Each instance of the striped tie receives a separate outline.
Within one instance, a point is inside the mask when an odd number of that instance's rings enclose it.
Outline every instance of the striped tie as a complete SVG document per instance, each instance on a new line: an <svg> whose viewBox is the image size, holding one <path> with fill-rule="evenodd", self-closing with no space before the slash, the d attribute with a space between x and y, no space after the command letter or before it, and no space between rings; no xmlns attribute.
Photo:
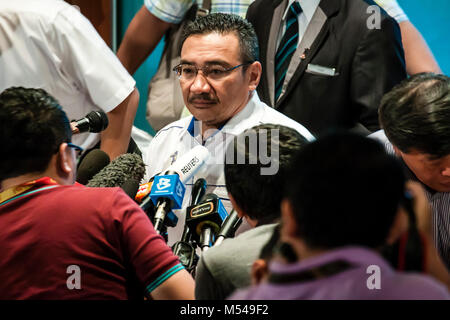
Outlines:
<svg viewBox="0 0 450 320"><path fill-rule="evenodd" d="M280 95L282 90L283 84L289 64L293 54L296 50L298 41L298 16L302 11L300 4L296 1L297 2L292 3L287 14L286 19L286 29L284 34L279 45L275 58L275 101L277 101Z"/></svg>

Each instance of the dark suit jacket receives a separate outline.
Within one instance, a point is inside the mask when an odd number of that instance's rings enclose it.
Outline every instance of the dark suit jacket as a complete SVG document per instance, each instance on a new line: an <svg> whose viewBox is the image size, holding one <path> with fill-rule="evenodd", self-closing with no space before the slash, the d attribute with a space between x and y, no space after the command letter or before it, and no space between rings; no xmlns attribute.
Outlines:
<svg viewBox="0 0 450 320"><path fill-rule="evenodd" d="M373 13L368 7L375 4L369 0L322 0L307 29L292 59L285 84L285 90L276 103L273 102L274 62L275 48L282 15L287 5L288 0L256 0L248 9L247 18L253 25L258 36L263 74L257 91L262 101L302 124L314 134L318 135L337 128L352 129L356 128L361 132L369 133L366 129L374 131L379 129L378 118L378 108L383 94L406 77L404 56L399 27L395 20L380 8L379 29L371 29L366 25L375 22ZM335 68L337 75L331 76L306 72L308 64L318 65L329 68Z"/></svg>

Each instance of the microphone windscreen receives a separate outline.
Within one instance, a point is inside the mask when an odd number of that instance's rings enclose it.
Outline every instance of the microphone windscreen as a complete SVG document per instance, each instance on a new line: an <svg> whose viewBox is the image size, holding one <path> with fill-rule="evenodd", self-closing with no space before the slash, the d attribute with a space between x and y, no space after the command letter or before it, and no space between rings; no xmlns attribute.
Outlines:
<svg viewBox="0 0 450 320"><path fill-rule="evenodd" d="M86 154L78 166L76 182L86 185L90 179L106 166L110 163L110 159L108 155L103 151L99 149L93 149Z"/></svg>
<svg viewBox="0 0 450 320"><path fill-rule="evenodd" d="M139 188L139 181L135 179L128 179L130 180L126 180L121 186L121 187L123 190L128 196L134 200L136 195Z"/></svg>
<svg viewBox="0 0 450 320"><path fill-rule="evenodd" d="M93 111L89 113L86 117L89 121L89 131L92 132L97 133L102 131L105 130L109 123L107 115L102 111Z"/></svg>
<svg viewBox="0 0 450 320"><path fill-rule="evenodd" d="M90 180L87 185L89 187L116 187L120 186L128 180L133 179L139 181L143 179L145 172L145 166L141 157L134 153L128 153L121 155L115 159L108 165L105 167Z"/></svg>

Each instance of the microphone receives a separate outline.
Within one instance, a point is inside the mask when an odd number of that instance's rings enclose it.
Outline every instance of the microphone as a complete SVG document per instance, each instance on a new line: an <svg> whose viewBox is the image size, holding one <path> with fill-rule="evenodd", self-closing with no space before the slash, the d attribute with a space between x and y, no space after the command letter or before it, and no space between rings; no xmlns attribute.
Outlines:
<svg viewBox="0 0 450 320"><path fill-rule="evenodd" d="M110 163L110 159L108 155L103 151L99 149L93 149L87 153L81 161L78 167L76 181L81 184L86 185L93 176Z"/></svg>
<svg viewBox="0 0 450 320"><path fill-rule="evenodd" d="M191 192L191 206L193 205L197 205L204 196L206 192L207 184L206 180L203 178L199 178L195 183Z"/></svg>
<svg viewBox="0 0 450 320"><path fill-rule="evenodd" d="M155 176L150 194L150 198L156 206L156 212L154 218L154 228L160 235L163 231L164 222L168 227L174 227L179 219L170 211L173 209L180 209L182 205L185 189L184 185L206 162L210 155L208 149L202 146L196 146L181 157L167 169L164 175Z"/></svg>
<svg viewBox="0 0 450 320"><path fill-rule="evenodd" d="M217 246L221 244L225 238L235 237L234 236L234 235L237 229L238 229L242 222L242 218L240 218L235 210L233 209L222 225L219 232L218 233L217 239L214 244L214 246Z"/></svg>
<svg viewBox="0 0 450 320"><path fill-rule="evenodd" d="M139 181L135 179L130 179L128 180L127 180L120 186L127 195L132 199L134 199L136 194L137 194L139 187Z"/></svg>
<svg viewBox="0 0 450 320"><path fill-rule="evenodd" d="M193 254L193 250L185 250L184 246L191 242L191 234L189 233L189 229L187 223L185 223L181 240L176 242L173 246L173 250L174 254L180 257L181 262L186 261L186 259L181 259L184 251L188 252L189 254ZM207 184L206 180L200 177L195 183L192 189L191 194L191 206L195 206L200 203L200 201L204 196L206 192ZM188 210L186 213L186 217L188 217ZM187 261L191 261L191 259L187 259Z"/></svg>
<svg viewBox="0 0 450 320"><path fill-rule="evenodd" d="M71 122L72 134L77 134L85 132L90 132L97 133L102 131L106 129L108 125L108 118L106 114L102 111L92 111L87 114L84 118Z"/></svg>
<svg viewBox="0 0 450 320"><path fill-rule="evenodd" d="M138 182L143 179L145 172L145 166L142 159L139 155L132 153L127 153L121 155L115 159L94 176L87 184L88 187L121 187L122 189L127 188L126 192L131 192L128 186L134 184L133 180ZM134 199L136 192L131 196Z"/></svg>
<svg viewBox="0 0 450 320"><path fill-rule="evenodd" d="M206 251L212 244L216 235L217 235L223 222L228 215L225 208L217 195L211 193L207 195L201 203L195 206L188 207L187 212L186 222L190 231L191 229L192 231L193 240L197 241L202 249L202 251Z"/></svg>

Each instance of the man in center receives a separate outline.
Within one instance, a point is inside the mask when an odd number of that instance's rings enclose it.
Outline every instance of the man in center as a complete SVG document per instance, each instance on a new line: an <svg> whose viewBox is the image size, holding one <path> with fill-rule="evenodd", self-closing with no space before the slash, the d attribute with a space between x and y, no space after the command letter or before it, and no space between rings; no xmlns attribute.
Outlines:
<svg viewBox="0 0 450 320"><path fill-rule="evenodd" d="M178 74L184 102L192 115L172 123L161 129L151 142L145 161L148 166L146 175L148 179L161 172L183 155L197 145L202 145L210 151L210 157L207 163L186 185L186 191L182 210L175 212L180 220L175 228L169 230L169 245L181 239L181 231L184 227L185 209L190 201L191 187L198 178L205 178L208 186L206 192L218 194L229 214L232 207L227 194L223 170L226 147L231 140L246 129L265 123L280 124L295 129L308 140L314 139L310 132L303 126L266 105L259 100L256 89L260 80L262 69L258 59L258 44L256 35L251 24L239 16L217 13L200 18L188 25L184 31L181 52L181 63L173 70Z"/></svg>

